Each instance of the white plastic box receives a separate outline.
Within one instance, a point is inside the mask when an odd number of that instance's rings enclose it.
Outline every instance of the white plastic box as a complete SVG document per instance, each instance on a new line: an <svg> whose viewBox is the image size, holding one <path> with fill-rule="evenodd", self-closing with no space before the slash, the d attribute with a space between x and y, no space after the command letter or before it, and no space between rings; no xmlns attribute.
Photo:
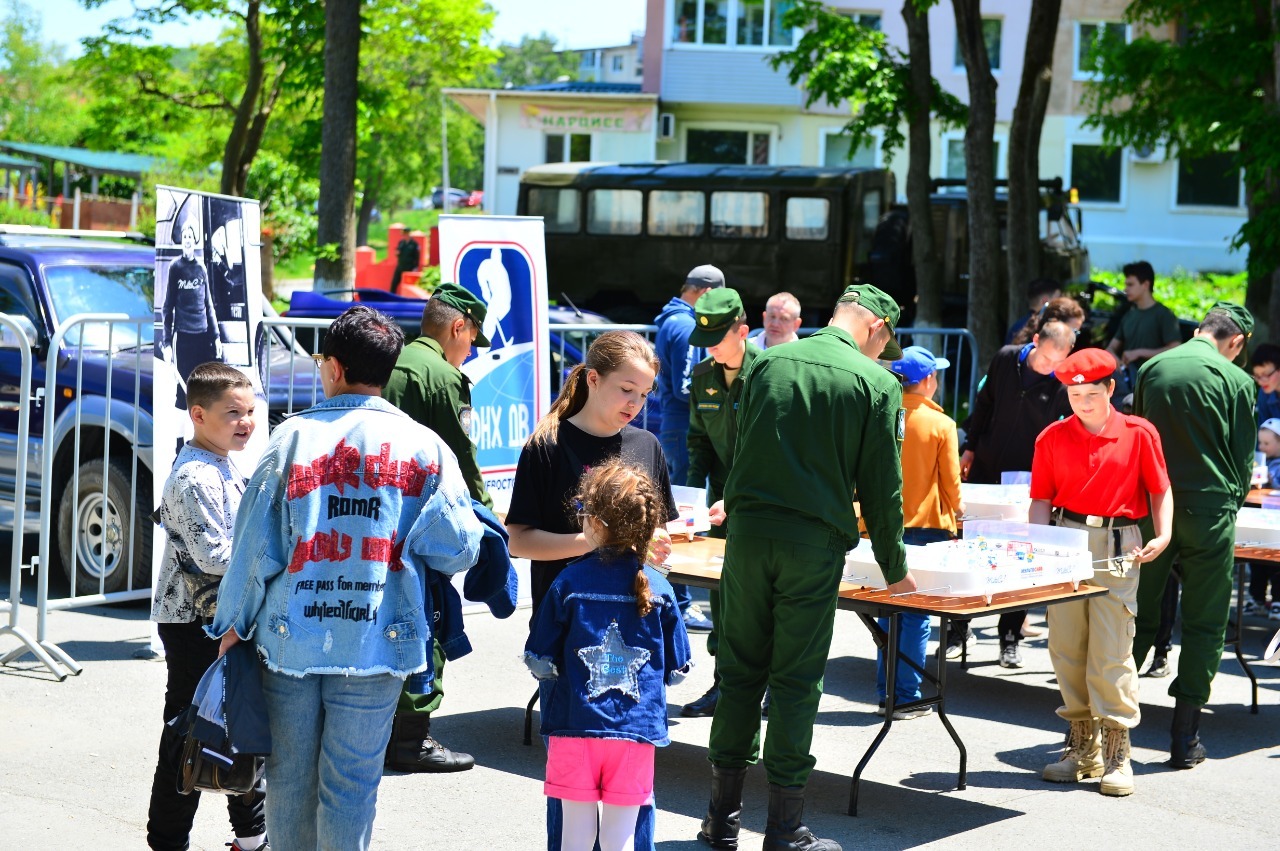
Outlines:
<svg viewBox="0 0 1280 851"><path fill-rule="evenodd" d="M1280 510L1248 507L1243 507L1238 513L1236 525L1235 544L1247 546L1280 547Z"/></svg>
<svg viewBox="0 0 1280 851"><path fill-rule="evenodd" d="M961 495L965 505L964 523L981 520L1006 520L1027 522L1031 500L1029 494L1029 484L1004 484L1000 485L968 483L961 483Z"/></svg>
<svg viewBox="0 0 1280 851"><path fill-rule="evenodd" d="M708 508L706 503L707 495L706 489L683 486L672 486L672 490L680 515L679 520L668 522L667 529L672 536L684 536L690 539L696 534L709 531L711 527Z"/></svg>

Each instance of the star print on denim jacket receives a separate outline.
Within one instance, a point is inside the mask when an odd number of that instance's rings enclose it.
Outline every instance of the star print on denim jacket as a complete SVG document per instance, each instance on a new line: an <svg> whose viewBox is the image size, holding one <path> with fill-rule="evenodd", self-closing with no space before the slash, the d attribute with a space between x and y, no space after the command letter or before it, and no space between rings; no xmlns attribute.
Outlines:
<svg viewBox="0 0 1280 851"><path fill-rule="evenodd" d="M655 606L647 616L640 617L633 588L636 572L641 567L634 555L623 556L599 550L569 564L552 585L538 611L530 637L525 646L524 661L541 685L541 735L627 739L662 746L668 744L666 686L680 682L692 666L689 640L669 582L652 568L644 567Z"/></svg>

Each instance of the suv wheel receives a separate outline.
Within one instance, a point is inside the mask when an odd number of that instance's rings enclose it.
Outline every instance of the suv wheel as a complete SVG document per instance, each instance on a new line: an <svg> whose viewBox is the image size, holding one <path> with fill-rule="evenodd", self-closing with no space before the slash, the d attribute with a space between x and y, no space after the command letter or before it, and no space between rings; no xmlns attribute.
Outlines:
<svg viewBox="0 0 1280 851"><path fill-rule="evenodd" d="M152 523L150 517L151 486L150 477L145 468L140 466L137 487L137 510L129 503L130 485L129 469L125 462L111 458L106 469L106 486L104 499L102 458L81 463L78 474L78 494L69 484L62 493L58 517L58 543L61 560L75 594L109 593L126 589L129 574L125 562L131 557L134 590L150 586L152 535ZM130 524L138 531L130 547Z"/></svg>

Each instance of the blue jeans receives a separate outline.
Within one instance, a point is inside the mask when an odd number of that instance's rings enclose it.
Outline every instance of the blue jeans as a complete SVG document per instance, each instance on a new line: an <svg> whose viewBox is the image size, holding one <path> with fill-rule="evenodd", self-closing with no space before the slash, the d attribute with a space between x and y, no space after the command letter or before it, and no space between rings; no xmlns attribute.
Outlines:
<svg viewBox="0 0 1280 851"><path fill-rule="evenodd" d="M687 442L689 422L688 410L686 405L682 419L677 409L663 410L662 426L659 438L667 466L671 484L681 486L685 485L689 464ZM678 610L683 614L693 602L691 593L686 585L673 583L672 586Z"/></svg>
<svg viewBox="0 0 1280 851"><path fill-rule="evenodd" d="M908 658L923 668L930 631L929 617L924 615L904 614L900 616L898 651L900 658L895 674L895 704L920 699L922 675L903 661ZM922 545L935 542L950 540L952 536L947 530L923 528L906 528L903 537L904 543L910 545ZM877 679L876 684L878 699L886 699L886 675L883 651L877 651ZM881 629L888 631L888 618L879 618L877 622Z"/></svg>
<svg viewBox="0 0 1280 851"><path fill-rule="evenodd" d="M263 690L269 714L273 751L266 761L267 788L266 820L272 848L278 851L345 851L369 849L377 793L396 706L404 681L388 674L365 676L323 675L292 676L263 669Z"/></svg>

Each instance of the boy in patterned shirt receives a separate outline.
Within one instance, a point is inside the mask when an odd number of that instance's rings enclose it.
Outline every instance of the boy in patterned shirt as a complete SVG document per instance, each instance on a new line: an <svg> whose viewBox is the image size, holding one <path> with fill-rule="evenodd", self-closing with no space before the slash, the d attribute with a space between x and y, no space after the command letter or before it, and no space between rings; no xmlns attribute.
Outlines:
<svg viewBox="0 0 1280 851"><path fill-rule="evenodd" d="M199 680L218 655L219 641L205 635L204 628L215 612L219 582L229 566L235 518L245 489L245 480L228 457L230 451L244 449L254 429L255 396L249 379L237 369L216 361L195 366L187 382L186 399L195 434L180 450L164 489L159 515L167 539L151 615L165 649L167 676L163 729L150 800L147 842L152 850L186 849L200 794L181 795L175 786L183 740L168 723L189 707ZM227 796L228 811L234 832L233 851L255 851L265 844L264 794L255 791L248 796Z"/></svg>

